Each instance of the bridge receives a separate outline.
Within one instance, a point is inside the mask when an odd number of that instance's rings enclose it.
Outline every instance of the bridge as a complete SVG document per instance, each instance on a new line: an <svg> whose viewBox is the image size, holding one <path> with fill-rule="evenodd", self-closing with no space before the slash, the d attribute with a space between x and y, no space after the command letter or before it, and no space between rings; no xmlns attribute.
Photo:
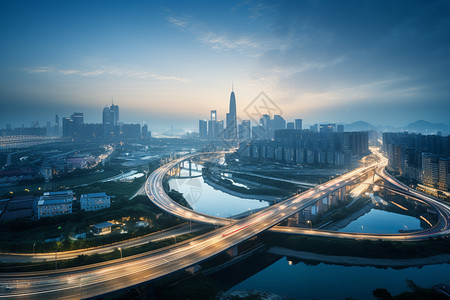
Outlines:
<svg viewBox="0 0 450 300"><path fill-rule="evenodd" d="M163 182L164 177L172 167L184 160L200 154L193 154L173 161L159 168L149 176L145 188L147 194L153 202L167 212L191 221L218 225L222 227L198 237L178 244L174 246L102 263L63 270L7 274L0 274L0 298L14 299L18 298L35 299L45 297L51 299L76 299L96 296L138 285L196 265L247 240L260 233L273 227L286 218L311 205L324 197L333 193L343 193L346 186L358 180L362 180L370 173L381 172L386 164L385 160L369 166L364 166L321 185L271 206L240 220L213 217L195 212L173 202L164 191ZM449 234L448 222L439 228L439 232L429 233L433 235ZM363 238L363 234L354 234L351 238ZM317 234L317 230L310 230L309 234ZM447 211L447 217L449 209L446 205L441 207ZM335 232L329 235L335 236Z"/></svg>
<svg viewBox="0 0 450 300"><path fill-rule="evenodd" d="M419 193L415 192L389 176L385 170L388 160L377 151L373 153L377 155L380 161L376 164L364 168L360 168L319 186L313 185L315 187L300 195L307 193L316 195L307 204L295 209L296 211L282 212L281 221L297 213L307 207L321 200L333 201L333 200L342 200L347 192L359 194L365 190L368 186L373 185L376 176L390 184L386 188L399 192L403 195L413 198L420 202L424 202L430 205L435 209L439 216L439 220L437 224L427 229L419 231L391 234L352 233L281 226L274 226L268 229L268 231L280 233L354 239L358 239L396 241L403 241L422 240L448 234L450 210L448 206ZM216 226L224 226L232 223L234 219L216 217L200 213L185 207L172 200L165 192L162 183L165 175L169 173L171 169L176 168L185 160L189 160L196 156L204 154L193 154L173 161L165 165L151 174L146 183L146 193L153 203L163 210L183 219L196 222L210 224ZM209 156L223 154L227 152L217 152L215 153L208 153ZM338 180L342 180L345 177L346 179L339 184L331 184ZM289 182L295 183L295 181L287 180ZM354 174L351 177L347 178L350 174ZM369 174L373 176L366 176Z"/></svg>

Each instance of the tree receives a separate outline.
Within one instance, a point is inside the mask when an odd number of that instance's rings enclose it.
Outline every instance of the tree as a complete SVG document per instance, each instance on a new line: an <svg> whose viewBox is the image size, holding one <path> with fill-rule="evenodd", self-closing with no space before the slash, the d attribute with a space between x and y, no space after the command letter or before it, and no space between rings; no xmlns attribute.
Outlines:
<svg viewBox="0 0 450 300"><path fill-rule="evenodd" d="M384 300L393 299L391 295L386 289L382 288L377 288L377 289L373 291L373 296L380 300Z"/></svg>

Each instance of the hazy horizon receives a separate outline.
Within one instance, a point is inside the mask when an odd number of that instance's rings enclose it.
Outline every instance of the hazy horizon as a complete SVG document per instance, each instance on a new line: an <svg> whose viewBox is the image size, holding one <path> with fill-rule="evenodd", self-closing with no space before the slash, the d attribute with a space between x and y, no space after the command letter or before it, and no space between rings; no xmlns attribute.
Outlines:
<svg viewBox="0 0 450 300"><path fill-rule="evenodd" d="M403 126L421 119L449 125L450 54L450 1L420 1L326 1L317 3L308 1L283 1L276 3L265 1L196 2L188 3L181 1L158 2L136 1L129 2L93 1L1 1L0 6L0 34L2 41L0 48L0 127L4 128L8 122L15 127L38 119L43 127L47 121L53 122L55 113L64 118L75 112L83 112L86 123L101 123L102 108L113 100L120 108L120 121L127 123L148 123L150 129L177 128L196 130L199 119L208 119L210 110L216 109L220 119L225 120L232 83L236 94L238 118L247 119L244 110L261 91L265 92L281 110L283 117L288 121L301 117L306 125L323 122L350 123L361 120L377 125Z"/></svg>

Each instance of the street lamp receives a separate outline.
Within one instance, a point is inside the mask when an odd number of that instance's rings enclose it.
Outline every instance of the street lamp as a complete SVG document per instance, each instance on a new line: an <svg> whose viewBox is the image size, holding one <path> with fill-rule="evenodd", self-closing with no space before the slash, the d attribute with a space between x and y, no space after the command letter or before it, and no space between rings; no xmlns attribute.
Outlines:
<svg viewBox="0 0 450 300"><path fill-rule="evenodd" d="M119 249L121 256L121 260L123 257L122 250L119 246L118 251Z"/></svg>
<svg viewBox="0 0 450 300"><path fill-rule="evenodd" d="M35 249L36 241L33 245L33 254L35 254Z"/></svg>
<svg viewBox="0 0 450 300"><path fill-rule="evenodd" d="M310 226L311 231L312 229L312 222L309 220L307 220L307 222Z"/></svg>
<svg viewBox="0 0 450 300"><path fill-rule="evenodd" d="M177 243L176 238L176 236L175 235L171 235L174 237L175 243L176 244Z"/></svg>
<svg viewBox="0 0 450 300"><path fill-rule="evenodd" d="M60 247L61 242L56 242L55 258L55 270L57 270L57 252L59 245Z"/></svg>

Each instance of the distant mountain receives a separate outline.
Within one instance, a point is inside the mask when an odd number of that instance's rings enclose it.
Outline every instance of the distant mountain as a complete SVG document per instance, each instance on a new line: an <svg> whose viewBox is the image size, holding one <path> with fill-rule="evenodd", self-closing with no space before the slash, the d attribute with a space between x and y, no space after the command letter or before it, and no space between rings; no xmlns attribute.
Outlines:
<svg viewBox="0 0 450 300"><path fill-rule="evenodd" d="M365 131L373 130L377 129L371 124L367 122L363 121L356 121L356 122L349 124L344 125L344 130L347 131Z"/></svg>
<svg viewBox="0 0 450 300"><path fill-rule="evenodd" d="M444 134L446 134L450 133L450 128L448 125L441 123L432 123L427 121L421 120L409 124L403 128L402 127L403 131L414 132L426 134L434 134L438 132L440 132Z"/></svg>
<svg viewBox="0 0 450 300"><path fill-rule="evenodd" d="M363 121L359 121L349 124L344 125L345 131L364 131L375 130L385 132L395 132L406 131L411 133L434 134L440 132L445 135L450 134L450 126L442 123L433 123L422 120L417 121L402 127L395 127L387 125L381 125L375 126L367 122Z"/></svg>

